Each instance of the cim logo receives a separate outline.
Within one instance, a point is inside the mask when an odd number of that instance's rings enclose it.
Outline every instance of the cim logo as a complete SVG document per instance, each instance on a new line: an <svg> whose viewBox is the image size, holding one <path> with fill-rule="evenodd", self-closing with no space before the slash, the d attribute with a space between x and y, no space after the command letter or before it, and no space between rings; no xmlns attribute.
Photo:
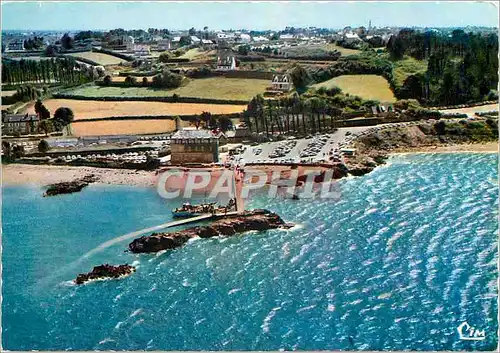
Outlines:
<svg viewBox="0 0 500 353"><path fill-rule="evenodd" d="M459 338L462 340L472 340L476 341L483 340L486 338L485 332L486 331L477 329L471 326L466 322L463 322L462 324L458 326L457 330L459 334Z"/></svg>

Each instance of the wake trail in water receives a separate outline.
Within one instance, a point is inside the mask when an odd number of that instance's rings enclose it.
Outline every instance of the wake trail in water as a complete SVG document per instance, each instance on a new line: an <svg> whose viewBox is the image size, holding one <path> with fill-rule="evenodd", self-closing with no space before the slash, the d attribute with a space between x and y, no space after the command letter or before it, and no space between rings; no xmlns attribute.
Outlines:
<svg viewBox="0 0 500 353"><path fill-rule="evenodd" d="M93 255L102 251L112 246L127 240L133 239L146 233L152 232L163 229L177 226L188 223L191 223L204 220L209 218L212 216L209 214L177 221L172 221L155 226L143 229L129 233L116 237L101 244L95 248L86 253L76 260L72 262L66 266L48 276L43 279L43 283L38 283L47 285L55 278L59 276L73 268L79 264L83 261L89 258Z"/></svg>

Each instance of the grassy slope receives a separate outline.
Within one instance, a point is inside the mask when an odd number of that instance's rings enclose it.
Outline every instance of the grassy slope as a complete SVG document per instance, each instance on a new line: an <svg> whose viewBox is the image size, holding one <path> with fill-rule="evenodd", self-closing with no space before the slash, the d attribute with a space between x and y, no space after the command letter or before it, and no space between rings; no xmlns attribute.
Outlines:
<svg viewBox="0 0 500 353"><path fill-rule="evenodd" d="M427 70L427 61L420 61L415 59L411 57L406 57L402 60L393 62L394 66L393 73L394 79L394 83L397 88L400 88L403 84L406 78L411 75L416 73L423 72Z"/></svg>
<svg viewBox="0 0 500 353"><path fill-rule="evenodd" d="M358 96L365 99L370 99L377 100L381 102L392 103L396 101L393 92L390 90L389 85L386 79L380 76L374 75L343 75L312 86L314 88L324 87L329 88L336 86L340 88L345 93L352 95Z"/></svg>
<svg viewBox="0 0 500 353"><path fill-rule="evenodd" d="M342 56L346 56L351 55L358 54L361 52L360 50L344 48L333 43L330 43L325 45L325 49L330 51L337 50L341 53Z"/></svg>
<svg viewBox="0 0 500 353"><path fill-rule="evenodd" d="M79 57L91 60L96 62L102 65L115 65L120 63L124 61L124 60L114 56L106 54L94 52L80 52L78 53L73 53L67 54L75 57Z"/></svg>
<svg viewBox="0 0 500 353"><path fill-rule="evenodd" d="M187 85L175 89L165 90L158 90L139 87L124 88L116 87L108 87L88 86L76 89L68 93L92 97L113 96L124 96L128 97L139 96L171 96L175 93L183 97L194 97L218 99L226 99L249 100L259 93L263 93L270 84L270 80L244 79L232 79L221 77L199 79L191 80Z"/></svg>
<svg viewBox="0 0 500 353"><path fill-rule="evenodd" d="M205 51L199 48L194 48L189 50L178 58L186 58L192 61L195 60L206 60L215 59L215 52L213 51Z"/></svg>

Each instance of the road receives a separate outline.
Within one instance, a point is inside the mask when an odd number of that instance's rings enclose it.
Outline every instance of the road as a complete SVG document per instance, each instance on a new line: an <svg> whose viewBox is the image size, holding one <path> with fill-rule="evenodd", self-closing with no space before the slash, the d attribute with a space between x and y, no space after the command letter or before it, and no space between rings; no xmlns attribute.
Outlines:
<svg viewBox="0 0 500 353"><path fill-rule="evenodd" d="M440 112L445 113L452 114L457 113L466 114L470 117L475 117L474 112L478 112L498 111L499 107L498 104L489 104L487 105L478 106L466 108L450 109L439 110Z"/></svg>

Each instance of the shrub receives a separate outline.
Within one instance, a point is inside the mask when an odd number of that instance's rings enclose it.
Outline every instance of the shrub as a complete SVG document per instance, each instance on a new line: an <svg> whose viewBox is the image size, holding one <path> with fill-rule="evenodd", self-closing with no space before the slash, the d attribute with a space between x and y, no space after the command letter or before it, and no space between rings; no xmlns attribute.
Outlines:
<svg viewBox="0 0 500 353"><path fill-rule="evenodd" d="M38 145L38 151L44 153L48 151L50 147L49 146L48 142L45 140L41 140Z"/></svg>
<svg viewBox="0 0 500 353"><path fill-rule="evenodd" d="M53 121L54 126L57 130L61 130L64 127L69 124L73 121L74 117L73 111L69 108L65 107L60 107L55 111Z"/></svg>
<svg viewBox="0 0 500 353"><path fill-rule="evenodd" d="M177 57L178 57L184 54L186 51L182 49L178 49L174 51L173 54Z"/></svg>
<svg viewBox="0 0 500 353"><path fill-rule="evenodd" d="M183 77L168 70L167 70L160 74L159 74L153 77L152 86L156 88L176 88L180 86L182 82Z"/></svg>
<svg viewBox="0 0 500 353"><path fill-rule="evenodd" d="M165 51L159 55L159 61L163 63L167 63L173 56L173 54L167 51Z"/></svg>
<svg viewBox="0 0 500 353"><path fill-rule="evenodd" d="M103 80L103 84L106 86L109 86L111 84L112 80L110 75L106 75Z"/></svg>
<svg viewBox="0 0 500 353"><path fill-rule="evenodd" d="M137 84L137 81L136 77L131 76L127 76L125 79L125 83L129 86L133 86Z"/></svg>
<svg viewBox="0 0 500 353"><path fill-rule="evenodd" d="M148 79L147 77L143 77L142 82L143 86L147 86L149 83Z"/></svg>
<svg viewBox="0 0 500 353"><path fill-rule="evenodd" d="M414 108L417 109L421 107L419 102L415 99L401 99L403 100L398 100L394 105L395 108L401 110L405 110L410 108Z"/></svg>
<svg viewBox="0 0 500 353"><path fill-rule="evenodd" d="M211 69L210 69L207 67L200 67L202 68L197 68L189 70L186 72L186 76L192 78L204 78L213 76L214 74Z"/></svg>

